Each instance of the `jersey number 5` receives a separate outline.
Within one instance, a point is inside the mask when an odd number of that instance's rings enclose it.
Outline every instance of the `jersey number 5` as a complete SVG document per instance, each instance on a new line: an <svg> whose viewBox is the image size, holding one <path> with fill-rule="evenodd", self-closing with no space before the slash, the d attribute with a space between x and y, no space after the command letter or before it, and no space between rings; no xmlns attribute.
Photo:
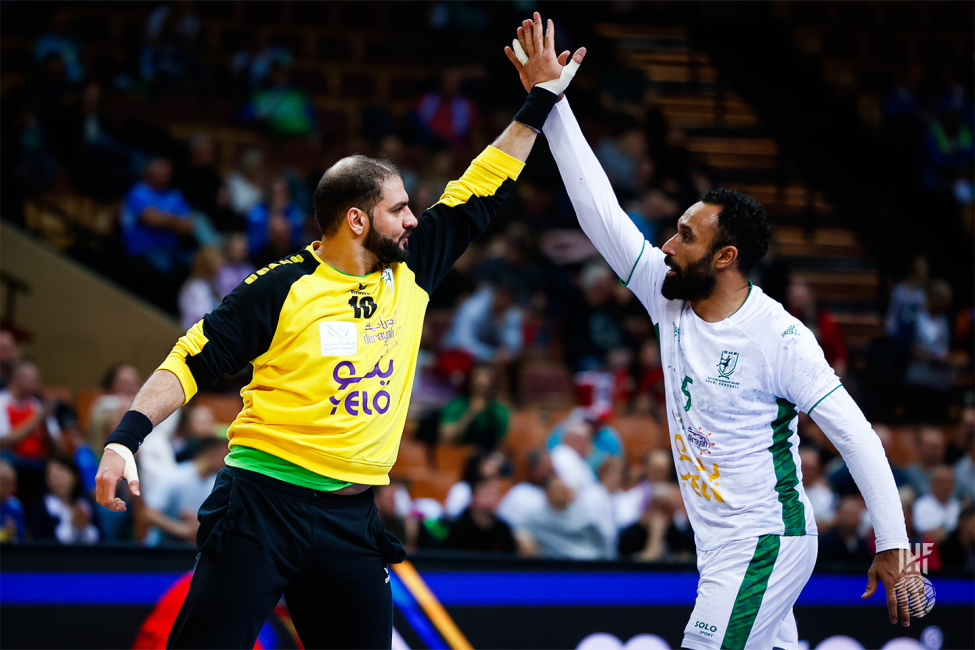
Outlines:
<svg viewBox="0 0 975 650"><path fill-rule="evenodd" d="M364 318L369 319L375 313L377 306L373 298L368 296L365 296L360 298L353 296L349 301L349 305L353 308L355 318Z"/></svg>
<svg viewBox="0 0 975 650"><path fill-rule="evenodd" d="M688 389L688 386L693 384L693 379L688 376L685 376L681 388L682 393L687 397L687 400L684 409L685 412L689 412L691 408L692 402L690 393Z"/></svg>

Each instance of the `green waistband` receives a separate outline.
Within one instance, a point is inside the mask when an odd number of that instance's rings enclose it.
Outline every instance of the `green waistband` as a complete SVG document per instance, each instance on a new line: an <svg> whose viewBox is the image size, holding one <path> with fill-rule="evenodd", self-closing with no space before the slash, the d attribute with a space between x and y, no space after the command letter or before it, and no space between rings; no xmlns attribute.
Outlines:
<svg viewBox="0 0 975 650"><path fill-rule="evenodd" d="M230 452L226 459L227 466L243 469L260 473L272 478L317 491L335 491L353 484L337 480L318 474L267 452L240 445L232 445Z"/></svg>

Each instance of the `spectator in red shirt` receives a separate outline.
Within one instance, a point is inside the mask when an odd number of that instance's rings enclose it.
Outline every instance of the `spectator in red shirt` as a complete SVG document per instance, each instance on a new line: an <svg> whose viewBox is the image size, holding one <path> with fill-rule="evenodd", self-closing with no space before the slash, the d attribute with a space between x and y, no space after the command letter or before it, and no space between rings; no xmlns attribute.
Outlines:
<svg viewBox="0 0 975 650"><path fill-rule="evenodd" d="M439 91L427 93L420 98L415 110L415 115L418 123L431 139L458 149L469 141L471 133L476 130L480 117L475 103L461 93L461 85L465 76L461 69L451 68L444 73Z"/></svg>
<svg viewBox="0 0 975 650"><path fill-rule="evenodd" d="M31 460L45 460L51 453L50 435L46 425L53 415L53 402L41 402L37 397L41 389L41 379L39 370L35 364L27 360L18 364L13 371L8 389L0 393L0 448L10 451L12 455Z"/></svg>
<svg viewBox="0 0 975 650"><path fill-rule="evenodd" d="M795 280L790 283L787 293L787 309L794 316L803 322L814 334L823 350L826 360L842 380L846 374L848 357L844 334L839 323L829 310L817 308L813 294L809 285L804 282Z"/></svg>
<svg viewBox="0 0 975 650"><path fill-rule="evenodd" d="M53 415L54 403L38 399L42 388L40 372L36 364L29 361L20 361L13 367L7 390L0 391L0 451L18 470L18 491L26 504L43 493L45 462L53 452L53 437L60 435L60 429Z"/></svg>

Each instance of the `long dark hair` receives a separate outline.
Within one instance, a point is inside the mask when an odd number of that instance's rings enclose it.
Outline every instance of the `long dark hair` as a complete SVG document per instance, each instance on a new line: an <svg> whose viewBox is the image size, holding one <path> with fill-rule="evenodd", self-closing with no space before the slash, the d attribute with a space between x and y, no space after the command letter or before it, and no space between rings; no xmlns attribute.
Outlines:
<svg viewBox="0 0 975 650"><path fill-rule="evenodd" d="M81 473L77 465L72 458L60 454L50 457L47 464L56 463L69 470L74 477L75 483L70 496L72 503L85 496L84 488Z"/></svg>

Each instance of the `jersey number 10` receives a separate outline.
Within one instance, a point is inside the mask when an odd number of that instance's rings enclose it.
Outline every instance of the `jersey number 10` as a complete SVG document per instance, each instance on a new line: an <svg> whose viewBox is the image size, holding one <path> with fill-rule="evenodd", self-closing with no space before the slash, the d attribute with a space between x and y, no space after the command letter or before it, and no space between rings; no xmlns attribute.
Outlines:
<svg viewBox="0 0 975 650"><path fill-rule="evenodd" d="M349 305L353 308L355 318L364 318L369 319L375 313L377 306L373 298L368 296L365 296L360 298L353 296L349 301Z"/></svg>

